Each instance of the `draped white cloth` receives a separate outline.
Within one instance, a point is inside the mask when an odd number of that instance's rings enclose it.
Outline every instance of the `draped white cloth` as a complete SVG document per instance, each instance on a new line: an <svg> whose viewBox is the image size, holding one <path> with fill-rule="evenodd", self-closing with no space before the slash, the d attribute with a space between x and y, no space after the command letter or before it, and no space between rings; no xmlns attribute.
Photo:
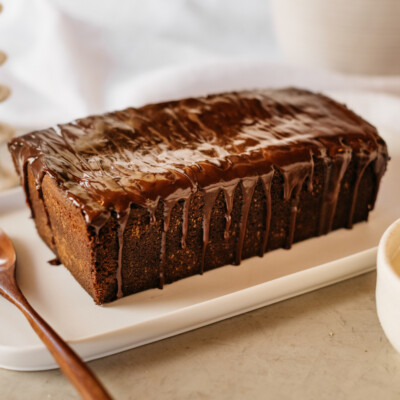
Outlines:
<svg viewBox="0 0 400 400"><path fill-rule="evenodd" d="M16 127L18 133L45 127L88 115L156 101L221 91L294 85L317 90L346 92L350 97L358 96L362 105L364 91L376 93L372 107L378 110L376 123L399 127L400 107L393 110L393 101L386 101L388 96L400 96L400 77L375 77L347 76L321 71L314 71L281 64L272 31L268 3L263 0L175 0L166 1L158 0L102 0L2 0L4 9L0 17L0 49L7 53L8 59L0 69L0 82L8 85L12 91L11 97L0 105L0 120ZM12 169L3 144L0 148L0 170ZM371 107L370 96L364 107ZM2 186L2 177L0 172L0 190Z"/></svg>

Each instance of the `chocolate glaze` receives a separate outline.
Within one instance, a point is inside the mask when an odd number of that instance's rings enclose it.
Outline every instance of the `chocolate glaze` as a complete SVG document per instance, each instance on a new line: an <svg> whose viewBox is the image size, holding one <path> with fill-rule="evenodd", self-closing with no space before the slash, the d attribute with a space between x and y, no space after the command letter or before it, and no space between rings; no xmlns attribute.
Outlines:
<svg viewBox="0 0 400 400"><path fill-rule="evenodd" d="M335 213L340 190L341 182L350 163L351 159L351 151L347 146L344 151L338 154L328 163L326 158L325 162L327 169L327 177L325 184L323 201L321 207L321 212L319 228L319 234L326 234L332 229L333 221Z"/></svg>
<svg viewBox="0 0 400 400"><path fill-rule="evenodd" d="M266 251L267 246L268 242L270 228L271 216L271 191L272 181L274 174L274 169L269 173L262 176L261 175L261 179L263 186L266 198L266 204L265 229L262 244L259 255L262 256Z"/></svg>
<svg viewBox="0 0 400 400"><path fill-rule="evenodd" d="M207 246L209 242L209 233L210 227L211 213L217 197L219 193L220 189L219 187L215 187L208 190L203 191L204 204L203 211L203 247L200 273L203 274L204 270L205 257Z"/></svg>
<svg viewBox="0 0 400 400"><path fill-rule="evenodd" d="M258 176L254 176L249 178L243 178L241 184L242 182L242 197L243 195L242 203L240 224L239 233L239 237L237 242L237 246L235 259L235 263L238 265L240 264L242 257L242 253L247 223L248 214L250 209L251 202L258 179Z"/></svg>
<svg viewBox="0 0 400 400"><path fill-rule="evenodd" d="M231 215L233 208L234 193L237 185L238 181L237 181L232 184L223 188L225 200L226 208L226 215L225 213L226 224L224 234L224 240L228 240L230 236L229 231L231 224Z"/></svg>
<svg viewBox="0 0 400 400"><path fill-rule="evenodd" d="M305 184L312 191L315 160L322 160L327 168L319 220L319 234L325 234L331 230L342 180L351 160L356 160L357 176L347 226L352 226L358 187L366 168L373 162L377 185L385 171L388 158L386 146L374 127L343 106L324 96L303 90L289 88L278 90L263 90L221 94L150 105L137 109L131 108L99 116L93 116L26 135L12 140L9 147L26 190L26 166L30 164L40 192L44 174L51 176L76 206L80 207L95 241L101 228L112 215L116 215L119 224L118 237L117 297L123 296L122 268L124 232L132 205L148 208L151 223L155 223L155 212L160 200L163 204L163 228L160 252L160 288L163 284L167 250L167 238L172 210L178 201L183 201L182 224L182 248L186 246L190 200L193 193L200 191L203 196L203 247L201 267L203 273L209 235L211 213L218 194L223 190L226 206L225 240L229 238L234 193L237 186L241 186L242 202L239 234L237 239L235 260L238 265L241 260L249 210L255 188L260 178L265 192L266 210L265 229L259 255L263 255L267 248L271 217L271 186L275 171L279 171L283 178L283 201L291 202L290 226L286 247L290 247L293 241L300 192Z"/></svg>
<svg viewBox="0 0 400 400"><path fill-rule="evenodd" d="M123 297L122 284L122 267L123 251L124 235L125 229L128 221L129 215L128 211L121 213L117 214L118 222L119 226L118 227L118 260L116 276L117 284L117 298Z"/></svg>
<svg viewBox="0 0 400 400"><path fill-rule="evenodd" d="M53 266L57 266L61 264L61 262L57 256L56 258L54 258L48 261L49 264Z"/></svg>
<svg viewBox="0 0 400 400"><path fill-rule="evenodd" d="M169 201L164 201L164 223L162 235L161 240L161 248L160 255L161 263L160 261L159 282L159 287L163 289L164 283L164 269L166 261L166 246L167 234L169 230L171 215L172 210L178 201L174 199L175 200Z"/></svg>
<svg viewBox="0 0 400 400"><path fill-rule="evenodd" d="M348 228L352 228L353 224L353 219L356 202L358 194L358 188L362 177L366 169L372 160L372 155L369 153L365 154L360 154L357 159L358 163L357 162L356 181L354 187L351 206L348 219L347 226Z"/></svg>
<svg viewBox="0 0 400 400"><path fill-rule="evenodd" d="M186 249L186 241L188 229L189 210L190 206L190 197L186 199L185 198L183 206L182 223L182 236L181 243L182 249Z"/></svg>

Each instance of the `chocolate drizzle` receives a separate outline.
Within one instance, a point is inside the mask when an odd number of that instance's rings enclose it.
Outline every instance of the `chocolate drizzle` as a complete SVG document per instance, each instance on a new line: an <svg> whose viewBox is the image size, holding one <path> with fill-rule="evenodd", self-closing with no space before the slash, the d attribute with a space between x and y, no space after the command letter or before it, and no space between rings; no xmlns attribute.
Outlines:
<svg viewBox="0 0 400 400"><path fill-rule="evenodd" d="M291 205L291 211L289 221L289 229L285 246L286 249L290 249L293 243L298 206L300 197L300 193L307 178L308 180L307 188L310 193L313 187L312 183L314 172L314 165L313 154L309 152L308 159L297 165L295 169L293 165L286 166L280 170L284 178L284 201L290 201Z"/></svg>
<svg viewBox="0 0 400 400"><path fill-rule="evenodd" d="M330 232L332 228L342 180L351 160L351 152L347 151L347 152L338 153L333 160L325 163L327 169L325 185L322 201L319 224L319 235L326 234Z"/></svg>
<svg viewBox="0 0 400 400"><path fill-rule="evenodd" d="M266 251L268 243L270 227L271 219L271 190L272 182L274 175L274 170L265 175L261 176L261 179L265 195L266 201L265 225L265 229L262 244L259 256L263 256Z"/></svg>
<svg viewBox="0 0 400 400"><path fill-rule="evenodd" d="M231 215L233 208L233 203L235 190L237 186L237 182L234 182L234 184L223 188L225 200L226 207L226 211L225 216L226 222L224 234L224 240L228 240L230 236L229 229L230 231L231 222L232 218Z"/></svg>
<svg viewBox="0 0 400 400"><path fill-rule="evenodd" d="M43 177L47 174L62 188L71 202L80 208L94 240L98 239L101 229L107 221L117 215L118 264L116 269L117 297L123 296L123 249L125 229L128 223L131 206L143 207L150 212L150 224L156 223L156 209L161 199L163 206L163 227L161 233L159 287L164 284L171 213L178 201L183 201L181 246L184 250L187 245L189 213L192 195L198 191L203 197L203 246L199 272L205 271L206 252L210 241L211 214L218 195L223 192L226 205L224 239L229 240L235 191L240 184L242 196L241 213L236 242L235 263L241 261L248 217L256 184L261 180L265 195L265 228L260 246L260 256L268 249L272 210L271 190L274 177L279 173L283 180L283 202L290 205L290 216L286 247L291 247L295 234L299 200L304 191L313 192L314 164L322 161L326 168L319 212L319 235L331 231L343 179L352 161L356 168L356 180L348 218L348 227L352 226L359 185L366 169L372 162L376 178L376 192L388 160L386 145L378 135L376 129L346 108L324 96L303 90L290 88L277 90L244 91L149 105L138 109L131 108L99 116L89 117L13 139L9 145L16 167L24 181L28 201L26 170L28 164L33 173L40 193Z"/></svg>
<svg viewBox="0 0 400 400"><path fill-rule="evenodd" d="M204 191L203 196L204 201L203 212L203 245L202 256L201 260L200 273L203 274L204 270L205 258L207 246L209 242L209 237L210 223L212 210L219 192L219 188L213 188L212 190Z"/></svg>
<svg viewBox="0 0 400 400"><path fill-rule="evenodd" d="M125 230L128 220L129 216L129 212L125 212L117 215L118 225L118 259L116 275L117 287L117 298L123 297L122 283L122 274L123 256L124 234Z"/></svg>
<svg viewBox="0 0 400 400"><path fill-rule="evenodd" d="M245 237L246 230L247 224L247 220L250 208L251 202L258 179L257 175L256 177L250 177L242 180L242 195L243 197L241 211L241 216L239 228L239 234L236 251L235 262L238 266L240 264L242 257L243 245Z"/></svg>
<svg viewBox="0 0 400 400"><path fill-rule="evenodd" d="M54 258L48 261L49 264L53 266L57 266L61 264L61 263L58 257L57 257L55 258Z"/></svg>
<svg viewBox="0 0 400 400"><path fill-rule="evenodd" d="M349 229L352 228L355 208L358 192L359 185L366 169L371 162L373 158L376 158L371 154L362 154L357 158L356 179L353 191L351 205L348 220L347 226Z"/></svg>
<svg viewBox="0 0 400 400"><path fill-rule="evenodd" d="M372 210L374 208L377 197L378 191L380 184L382 178L386 170L387 164L387 154L382 153L378 152L376 160L374 162L374 169L376 180L376 189L374 194L374 198L371 207Z"/></svg>
<svg viewBox="0 0 400 400"><path fill-rule="evenodd" d="M186 241L188 230L189 211L190 205L190 197L184 200L182 218L182 236L181 243L182 249L186 249Z"/></svg>
<svg viewBox="0 0 400 400"><path fill-rule="evenodd" d="M159 281L159 288L162 289L164 285L165 280L165 276L164 272L166 262L167 250L167 234L169 230L170 225L171 213L173 209L177 202L176 198L175 200L169 201L164 201L163 222L164 222L161 240L160 260Z"/></svg>

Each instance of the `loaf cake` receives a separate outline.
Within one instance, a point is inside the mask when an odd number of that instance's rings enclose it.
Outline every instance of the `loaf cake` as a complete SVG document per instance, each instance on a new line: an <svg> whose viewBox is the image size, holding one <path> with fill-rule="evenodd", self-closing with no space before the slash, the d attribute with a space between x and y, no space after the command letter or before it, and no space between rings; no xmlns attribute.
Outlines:
<svg viewBox="0 0 400 400"><path fill-rule="evenodd" d="M366 220L375 202L380 182L388 161L386 144L373 126L342 105L323 95L293 88L226 93L149 105L81 119L12 139L9 148L39 234L98 305L136 292L156 287L227 264L240 264L242 259L263 254L277 248L290 248L293 243L341 228L351 228L353 223Z"/></svg>

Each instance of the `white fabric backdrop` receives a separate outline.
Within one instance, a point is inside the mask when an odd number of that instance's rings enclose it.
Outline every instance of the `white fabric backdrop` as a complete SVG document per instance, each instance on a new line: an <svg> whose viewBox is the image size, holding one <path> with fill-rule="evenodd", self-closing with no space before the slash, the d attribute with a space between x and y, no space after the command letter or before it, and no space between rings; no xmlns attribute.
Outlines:
<svg viewBox="0 0 400 400"><path fill-rule="evenodd" d="M4 10L0 17L0 47L9 55L9 59L0 70L0 81L7 83L14 93L8 101L0 106L0 119L19 126L41 126L131 104L137 96L136 84L142 77L166 67L196 65L202 62L213 61L235 56L265 58L275 57L276 51L269 21L268 1L262 0L203 0L190 1L178 0L120 0L116 1L106 0L4 0Z"/></svg>
<svg viewBox="0 0 400 400"><path fill-rule="evenodd" d="M400 108L393 109L394 101L385 101L387 94L400 96L400 77L376 77L348 76L287 66L282 64L274 41L268 3L264 0L138 0L3 0L4 10L0 17L0 49L5 51L9 57L6 63L0 67L0 82L11 86L12 96L5 102L0 104L0 120L15 126L19 133L33 129L43 128L90 114L179 97L184 94L198 95L226 90L237 90L246 88L296 85L316 90L333 91L338 89L362 98L362 91L374 91L379 118L391 126L400 126ZM0 145L0 187L8 186L1 170L13 171L4 145Z"/></svg>
<svg viewBox="0 0 400 400"><path fill-rule="evenodd" d="M170 92L176 94L175 85L195 85L199 74L216 75L211 81L213 86L203 92L252 87L260 82L259 76L264 76L266 84L276 83L275 86L293 84L321 90L347 86L356 89L377 90L400 94L400 79L395 77L380 78L346 77L326 73L271 66L257 60L280 60L273 35L268 0L148 0L144 2L137 0L3 0L4 10L0 17L0 48L8 53L9 59L0 69L0 82L9 85L13 95L0 106L0 121L8 122L21 130L42 127L91 114L168 98ZM212 65L204 70L204 64Z"/></svg>

